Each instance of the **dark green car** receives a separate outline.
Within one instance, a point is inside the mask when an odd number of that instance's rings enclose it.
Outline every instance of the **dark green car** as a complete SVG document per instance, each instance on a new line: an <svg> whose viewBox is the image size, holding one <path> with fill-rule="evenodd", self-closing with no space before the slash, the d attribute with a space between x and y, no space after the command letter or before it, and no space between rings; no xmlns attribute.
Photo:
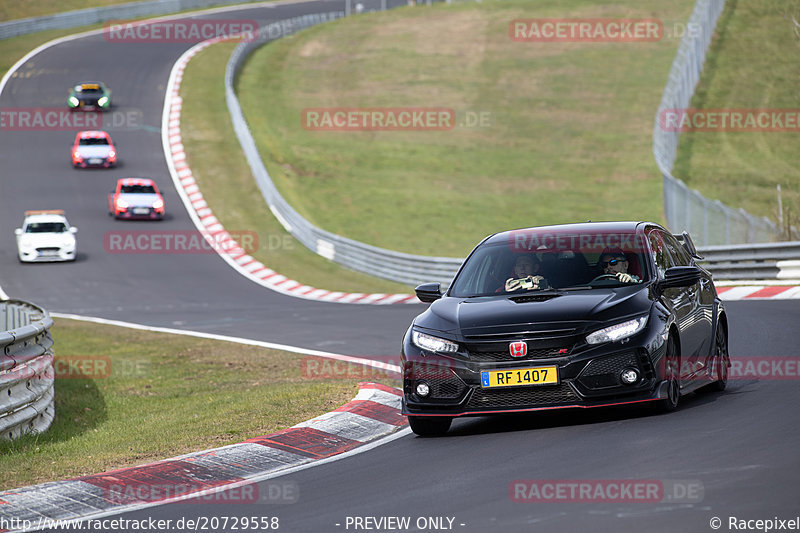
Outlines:
<svg viewBox="0 0 800 533"><path fill-rule="evenodd" d="M70 91L68 99L68 105L71 110L84 109L105 111L111 108L111 91L101 82L87 82L75 85Z"/></svg>

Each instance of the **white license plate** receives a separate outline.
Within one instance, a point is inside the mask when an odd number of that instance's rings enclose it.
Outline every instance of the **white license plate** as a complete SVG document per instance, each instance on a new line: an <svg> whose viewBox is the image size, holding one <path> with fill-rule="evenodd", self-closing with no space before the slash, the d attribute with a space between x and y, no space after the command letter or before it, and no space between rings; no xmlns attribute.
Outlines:
<svg viewBox="0 0 800 533"><path fill-rule="evenodd" d="M98 158L90 158L89 160L89 164L98 165L103 163L103 160Z"/></svg>
<svg viewBox="0 0 800 533"><path fill-rule="evenodd" d="M133 208L132 210L133 214L142 215L147 215L151 212L149 208Z"/></svg>

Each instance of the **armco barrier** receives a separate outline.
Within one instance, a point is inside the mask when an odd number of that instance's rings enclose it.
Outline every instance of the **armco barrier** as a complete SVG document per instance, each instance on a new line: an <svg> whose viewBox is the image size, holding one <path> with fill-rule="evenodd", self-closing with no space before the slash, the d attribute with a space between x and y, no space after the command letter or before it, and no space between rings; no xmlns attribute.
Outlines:
<svg viewBox="0 0 800 533"><path fill-rule="evenodd" d="M17 300L0 301L0 438L11 439L26 433L43 432L49 427L54 417L54 395L53 340L48 330L54 322L46 311L32 304Z"/></svg>
<svg viewBox="0 0 800 533"><path fill-rule="evenodd" d="M705 258L700 263L706 268L710 270L716 280L770 280L783 279L800 280L800 240L795 242L767 243L734 245L703 247L698 249L700 254Z"/></svg>

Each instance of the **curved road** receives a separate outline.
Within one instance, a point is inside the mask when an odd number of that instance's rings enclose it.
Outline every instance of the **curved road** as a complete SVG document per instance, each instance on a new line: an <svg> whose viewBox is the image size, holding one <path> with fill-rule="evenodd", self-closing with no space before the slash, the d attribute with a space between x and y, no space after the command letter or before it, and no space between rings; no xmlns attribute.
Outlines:
<svg viewBox="0 0 800 533"><path fill-rule="evenodd" d="M120 515L129 518L176 518L205 515L278 516L282 531L310 532L367 530L347 526L347 517L410 517L413 532L420 517L446 517L437 531L449 526L455 531L712 531L709 522L715 515L724 521L721 531L728 531L728 517L793 519L800 513L798 479L800 473L799 384L797 380L732 381L726 394L690 395L678 412L656 417L641 409L567 411L457 421L446 439L421 439L408 435L371 451L283 476L299 486L299 502L291 505L168 505ZM9 295L31 300L51 310L259 339L348 354L379 355L396 354L403 331L421 306L364 306L310 302L276 294L241 277L215 255L117 255L104 252L103 237L108 230L194 230L168 177L159 132L164 87L172 64L189 44L114 44L99 35L74 40L49 49L29 60L0 95L1 108L62 107L68 86L82 80L100 78L114 90L115 110L141 112L140 127L114 132L124 165L109 171L71 170L67 154L74 131L0 131L0 285ZM509 496L509 485L516 479L676 480L685 487L702 488L690 501L649 503L514 503ZM800 355L795 337L800 318L800 304L790 301L728 303L733 358ZM24 209L63 208L73 224L79 227L79 260L73 264L20 265L16 262L13 229L20 224ZM105 195L118 176L145 175L156 177L165 190L171 217L160 224L112 221L105 212ZM310 2L215 13L210 18L257 19L261 24L302 14L342 9L340 2Z"/></svg>
<svg viewBox="0 0 800 533"><path fill-rule="evenodd" d="M104 235L109 231L182 231L195 230L169 177L162 150L160 130L164 93L172 65L191 44L108 42L102 34L66 42L43 51L21 67L0 96L0 109L64 108L68 88L81 81L100 79L112 89L115 116L134 116L126 127L109 129L120 152L120 166L115 169L70 169L69 150L76 131L0 131L0 234L0 286L8 295L33 301L52 312L64 312L245 337L352 355L397 355L404 328L421 307L412 305L376 306L310 302L268 291L238 275L216 254L109 254L104 247ZM73 264L43 264L21 265L17 262L13 229L20 226L26 209L64 209L70 223L78 228L78 260ZM161 222L113 220L107 216L106 197L118 177L152 176L164 191L169 218ZM342 2L312 2L301 4L246 9L208 15L212 19L253 19L262 24L310 13L343 10ZM325 288L325 280L318 280L317 286Z"/></svg>

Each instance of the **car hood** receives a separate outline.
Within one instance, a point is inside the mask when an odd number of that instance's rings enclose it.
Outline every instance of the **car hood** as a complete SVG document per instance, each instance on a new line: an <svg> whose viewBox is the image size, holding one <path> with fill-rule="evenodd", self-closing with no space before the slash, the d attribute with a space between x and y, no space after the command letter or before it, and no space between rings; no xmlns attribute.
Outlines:
<svg viewBox="0 0 800 533"><path fill-rule="evenodd" d="M124 200L131 206L147 207L151 207L155 201L160 199L160 196L156 194L129 194L122 193L117 197Z"/></svg>
<svg viewBox="0 0 800 533"><path fill-rule="evenodd" d="M107 158L112 146L107 145L99 145L91 146L87 145L85 146L77 146L77 152L84 158L101 157L105 158L106 156Z"/></svg>
<svg viewBox="0 0 800 533"><path fill-rule="evenodd" d="M18 242L20 246L39 247L62 247L75 242L75 237L70 233L26 233L18 237Z"/></svg>
<svg viewBox="0 0 800 533"><path fill-rule="evenodd" d="M518 297L501 296L491 296L471 298L455 298L445 297L431 304L428 310L415 320L415 326L450 333L457 336L529 330L532 324L566 322L590 325L648 312L651 305L648 286L612 288L590 289L579 291L545 291L522 294Z"/></svg>

